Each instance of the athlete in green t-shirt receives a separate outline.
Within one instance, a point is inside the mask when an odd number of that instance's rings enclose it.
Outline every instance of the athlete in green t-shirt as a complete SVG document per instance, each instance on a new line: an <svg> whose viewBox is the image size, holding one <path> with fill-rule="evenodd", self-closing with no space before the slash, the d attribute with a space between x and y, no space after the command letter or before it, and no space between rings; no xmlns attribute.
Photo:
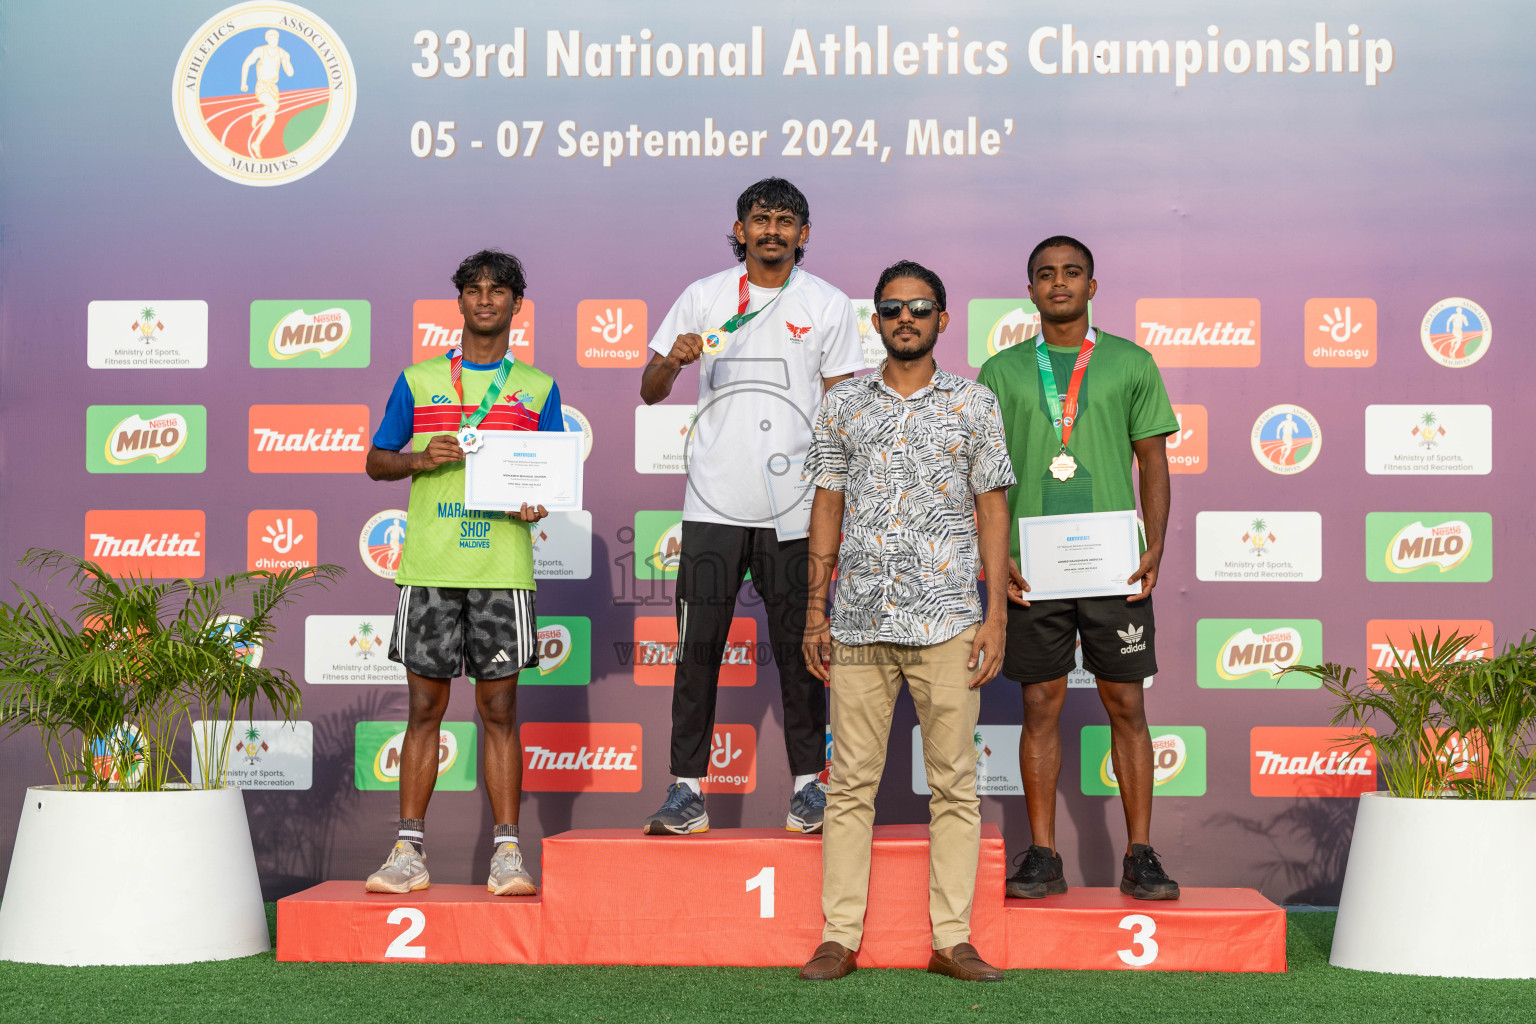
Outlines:
<svg viewBox="0 0 1536 1024"><path fill-rule="evenodd" d="M1131 469L1133 455L1138 467L1147 546L1128 583L1141 582L1137 596L1028 601L1029 585L1020 572L1017 528L1012 532L1008 635L1002 674L1023 684L1024 718L1019 754L1033 840L1007 887L1011 897L1040 897L1067 889L1054 838L1056 789L1061 765L1059 722L1077 637L1081 638L1084 668L1093 673L1110 722L1113 764L1122 798L1129 838L1120 891L1141 899L1177 899L1180 889L1164 872L1149 842L1153 772L1151 739L1144 712L1143 679L1156 673L1151 592L1156 583L1170 504L1165 438L1178 425L1153 357L1138 345L1090 327L1087 304L1096 292L1091 252L1075 239L1057 235L1038 244L1029 258L1029 295L1039 311L1042 331L1034 344L1015 345L986 361L977 380L998 396L1016 483L1008 495L1012 518L1136 509Z"/></svg>
<svg viewBox="0 0 1536 1024"><path fill-rule="evenodd" d="M538 663L530 525L548 515L544 506L524 506L515 514L464 509L465 445L472 445L471 431L564 430L558 387L550 377L509 354L510 322L522 303L525 281L521 263L509 254L487 249L464 260L453 277L464 322L460 349L410 366L400 375L367 458L367 471L374 480L411 479L406 536L396 578L400 593L388 657L406 666L410 714L401 750L399 832L388 859L365 883L370 892L405 893L429 884L424 851L424 817L437 775L440 728L453 679L462 673L476 679L476 702L484 727L484 775L495 822L488 889L498 895L530 895L537 890L522 861L517 841L522 759L516 720L516 688L519 670Z"/></svg>

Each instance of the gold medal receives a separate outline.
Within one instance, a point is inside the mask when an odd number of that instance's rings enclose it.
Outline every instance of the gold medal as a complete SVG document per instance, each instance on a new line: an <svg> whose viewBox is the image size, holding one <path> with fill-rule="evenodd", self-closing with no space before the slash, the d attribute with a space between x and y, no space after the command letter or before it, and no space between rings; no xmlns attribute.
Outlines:
<svg viewBox="0 0 1536 1024"><path fill-rule="evenodd" d="M1049 466L1049 471L1058 481L1066 481L1074 476L1077 468L1077 464L1074 458L1063 450L1060 454L1053 459Z"/></svg>
<svg viewBox="0 0 1536 1024"><path fill-rule="evenodd" d="M704 353L716 354L723 350L728 342L729 336L723 329L718 328L705 331L702 336Z"/></svg>

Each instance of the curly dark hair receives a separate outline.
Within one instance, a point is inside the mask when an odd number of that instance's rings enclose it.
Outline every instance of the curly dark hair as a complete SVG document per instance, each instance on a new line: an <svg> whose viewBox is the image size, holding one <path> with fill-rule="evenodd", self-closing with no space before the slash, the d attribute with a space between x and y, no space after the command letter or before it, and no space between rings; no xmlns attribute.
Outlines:
<svg viewBox="0 0 1536 1024"><path fill-rule="evenodd" d="M794 214L803 226L810 225L808 201L799 189L786 179L775 177L760 179L738 196L736 221L744 223L756 205L770 212L786 210ZM728 241L738 262L745 262L747 248L730 232ZM797 265L803 260L804 246L795 246L794 259Z"/></svg>
<svg viewBox="0 0 1536 1024"><path fill-rule="evenodd" d="M483 277L488 277L497 285L509 288L517 299L523 297L526 285L523 266L515 256L496 249L484 249L464 259L452 276L452 281L461 296L465 287L478 281Z"/></svg>
<svg viewBox="0 0 1536 1024"><path fill-rule="evenodd" d="M910 260L901 260L882 271L874 291L874 300L877 304L881 299L884 289L891 281L901 278L912 278L924 282L933 290L938 310L942 312L946 311L946 290L938 275L922 265Z"/></svg>

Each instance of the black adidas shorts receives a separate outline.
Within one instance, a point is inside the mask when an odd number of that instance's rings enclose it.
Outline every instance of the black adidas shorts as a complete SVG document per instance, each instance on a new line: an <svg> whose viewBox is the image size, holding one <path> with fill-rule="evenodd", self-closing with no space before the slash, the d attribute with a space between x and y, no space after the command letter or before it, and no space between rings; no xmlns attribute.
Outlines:
<svg viewBox="0 0 1536 1024"><path fill-rule="evenodd" d="M1050 681L1067 675L1075 666L1075 638L1081 634L1084 668L1095 676L1110 682L1139 683L1156 673L1154 616L1151 596L1131 603L1117 596L1031 602L1029 608L1009 603L1005 657L1001 672L1005 677L1025 684Z"/></svg>
<svg viewBox="0 0 1536 1024"><path fill-rule="evenodd" d="M415 586L401 586L388 656L412 672L429 678L452 679L463 674L479 681L506 678L538 663L534 591L515 589L464 589Z"/></svg>

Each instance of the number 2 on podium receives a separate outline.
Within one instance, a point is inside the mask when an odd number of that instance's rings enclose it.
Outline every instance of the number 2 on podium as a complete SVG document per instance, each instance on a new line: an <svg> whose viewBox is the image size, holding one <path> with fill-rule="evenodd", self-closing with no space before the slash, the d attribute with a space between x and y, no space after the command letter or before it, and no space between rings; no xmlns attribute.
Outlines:
<svg viewBox="0 0 1536 1024"><path fill-rule="evenodd" d="M403 924L407 925L391 942L385 951L385 958L402 958L425 959L426 951L424 946L412 944L412 940L416 939L424 930L426 923L425 915L421 910L411 907L395 907L387 916L386 923L392 925Z"/></svg>
<svg viewBox="0 0 1536 1024"><path fill-rule="evenodd" d="M775 867L769 866L761 869L759 873L746 881L745 889L748 893L757 889L759 893L759 915L761 919L772 919L775 915L775 896L774 892L775 874Z"/></svg>

